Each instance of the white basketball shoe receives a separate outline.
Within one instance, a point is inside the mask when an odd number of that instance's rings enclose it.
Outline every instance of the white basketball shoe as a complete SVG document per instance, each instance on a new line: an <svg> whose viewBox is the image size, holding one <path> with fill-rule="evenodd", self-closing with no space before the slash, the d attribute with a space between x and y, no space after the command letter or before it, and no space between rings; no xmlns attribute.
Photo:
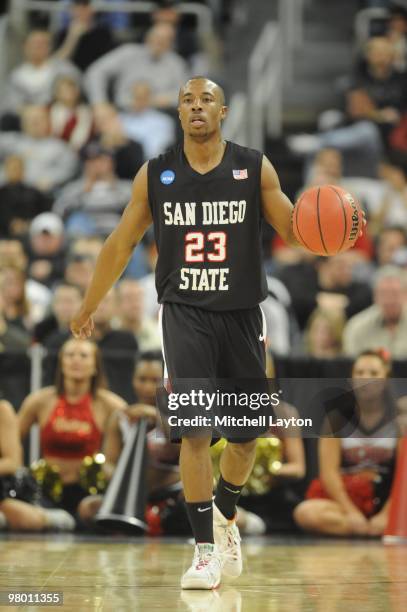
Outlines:
<svg viewBox="0 0 407 612"><path fill-rule="evenodd" d="M186 571L181 580L181 589L197 589L210 590L218 587L221 580L222 569L221 558L217 550L216 545L208 543L194 545L195 549L194 556L191 567Z"/></svg>
<svg viewBox="0 0 407 612"><path fill-rule="evenodd" d="M242 572L241 537L235 519L229 520L223 515L214 503L213 506L213 514L214 522L213 526L215 543L222 558L222 572L225 576L237 578Z"/></svg>

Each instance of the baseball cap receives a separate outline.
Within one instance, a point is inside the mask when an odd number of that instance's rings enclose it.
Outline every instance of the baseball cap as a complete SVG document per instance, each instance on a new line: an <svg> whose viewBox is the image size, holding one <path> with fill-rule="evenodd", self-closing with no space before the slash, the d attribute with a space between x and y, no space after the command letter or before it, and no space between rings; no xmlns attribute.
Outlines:
<svg viewBox="0 0 407 612"><path fill-rule="evenodd" d="M54 213L50 212L46 212L40 214L33 219L30 226L30 235L35 235L43 233L48 233L54 235L60 235L64 233L64 226L62 221L60 217Z"/></svg>

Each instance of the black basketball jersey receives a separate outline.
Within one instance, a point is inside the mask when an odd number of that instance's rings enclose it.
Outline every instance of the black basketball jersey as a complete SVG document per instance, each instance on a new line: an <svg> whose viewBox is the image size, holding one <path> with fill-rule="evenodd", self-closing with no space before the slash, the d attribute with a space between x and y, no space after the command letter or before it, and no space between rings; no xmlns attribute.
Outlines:
<svg viewBox="0 0 407 612"><path fill-rule="evenodd" d="M211 310L234 310L254 307L264 300L267 294L266 278L262 262L261 241L261 199L260 190L262 153L227 141L223 159L219 165L203 175L195 171L188 163L181 144L148 163L148 195L153 218L158 254L156 273L156 284L159 302L174 302Z"/></svg>

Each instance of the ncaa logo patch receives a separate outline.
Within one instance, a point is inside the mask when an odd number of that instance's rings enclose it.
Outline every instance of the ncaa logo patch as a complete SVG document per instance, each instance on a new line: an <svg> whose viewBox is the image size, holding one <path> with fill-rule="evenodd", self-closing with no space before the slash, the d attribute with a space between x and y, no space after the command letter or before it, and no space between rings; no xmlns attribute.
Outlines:
<svg viewBox="0 0 407 612"><path fill-rule="evenodd" d="M160 178L161 183L165 185L170 185L175 179L175 173L171 170L166 170L161 173Z"/></svg>

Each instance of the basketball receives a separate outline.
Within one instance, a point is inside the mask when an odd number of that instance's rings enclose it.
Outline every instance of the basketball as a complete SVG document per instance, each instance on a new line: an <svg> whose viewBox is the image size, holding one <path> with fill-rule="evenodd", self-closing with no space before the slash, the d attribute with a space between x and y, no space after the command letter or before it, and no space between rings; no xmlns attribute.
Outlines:
<svg viewBox="0 0 407 612"><path fill-rule="evenodd" d="M340 187L333 185L322 186L310 188L303 193L295 205L293 213L293 229L296 239L308 250L318 255L327 256L336 254L347 250L353 246L356 241L363 226L363 220L362 211L356 199L348 192Z"/></svg>

